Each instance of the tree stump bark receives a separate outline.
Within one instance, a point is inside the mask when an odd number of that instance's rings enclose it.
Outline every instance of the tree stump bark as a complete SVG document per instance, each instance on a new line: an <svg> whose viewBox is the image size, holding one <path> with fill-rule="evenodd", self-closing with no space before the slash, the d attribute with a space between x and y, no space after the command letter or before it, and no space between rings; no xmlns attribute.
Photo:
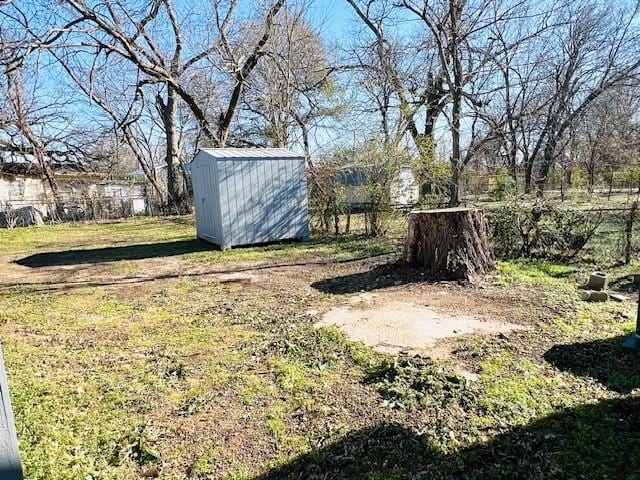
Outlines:
<svg viewBox="0 0 640 480"><path fill-rule="evenodd" d="M487 224L482 210L471 208L448 208L448 209L414 211L410 213L408 232L404 246L403 259L406 264L422 269L431 276L452 279L473 280L473 276L486 274L494 268L495 262L488 243Z"/></svg>

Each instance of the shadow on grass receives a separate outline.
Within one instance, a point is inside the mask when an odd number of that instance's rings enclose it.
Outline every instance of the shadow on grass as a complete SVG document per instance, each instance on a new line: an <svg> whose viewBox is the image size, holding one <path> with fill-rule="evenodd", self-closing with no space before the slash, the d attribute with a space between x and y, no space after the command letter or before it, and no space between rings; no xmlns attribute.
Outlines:
<svg viewBox="0 0 640 480"><path fill-rule="evenodd" d="M637 293L639 290L639 285L634 282L634 275L632 274L614 280L609 283L609 288L615 291L628 294Z"/></svg>
<svg viewBox="0 0 640 480"><path fill-rule="evenodd" d="M145 259L174 256L206 251L220 251L219 246L195 239L177 241L127 245L90 249L79 249L51 252L37 253L17 260L13 263L33 268L94 264L108 262ZM288 240L234 247L235 250L259 248L266 253L294 248L299 251L304 250L312 251L318 247L332 245L337 251L349 253L362 251L371 255L388 253L384 248L365 245L360 237L334 238L319 237L305 241Z"/></svg>
<svg viewBox="0 0 640 480"><path fill-rule="evenodd" d="M560 370L567 371L579 376L591 377L610 389L625 394L636 388L640 388L640 353L622 349L621 344L629 337L625 335L607 339L588 342L554 346L544 354L544 358Z"/></svg>
<svg viewBox="0 0 640 480"><path fill-rule="evenodd" d="M421 272L403 266L401 262L397 262L379 265L368 271L325 279L312 283L312 287L325 293L336 294L350 294L365 291L372 291L389 287L414 283L423 282L431 279Z"/></svg>
<svg viewBox="0 0 640 480"><path fill-rule="evenodd" d="M451 454L444 454L432 447L426 435L419 435L399 425L385 424L351 433L341 440L299 457L287 464L253 480L297 479L301 480L376 479L463 479L467 480L482 479L598 479L607 478L632 479L640 472L640 458L637 454L640 450L640 397L620 400L612 400L593 405L586 405L551 415L524 427L519 427L498 435L489 441Z"/></svg>
<svg viewBox="0 0 640 480"><path fill-rule="evenodd" d="M40 253L31 255L15 261L17 264L33 268L76 265L83 264L94 264L114 261L133 260L173 256L204 251L216 250L217 246L193 239L194 240L185 240L147 244L138 244L122 246L91 249L82 249Z"/></svg>
<svg viewBox="0 0 640 480"><path fill-rule="evenodd" d="M56 292L73 290L78 288L123 285L135 285L162 280L169 280L179 278L193 278L227 274L281 269L285 268L348 264L393 255L382 248L364 248L356 242L340 245L339 253L348 253L348 258L337 258L331 255L283 262L276 262L267 257L262 261L245 266L230 264L225 267L192 271L181 271L162 273L151 272L148 274L93 281L75 281L70 279L74 273L68 272L67 278L63 281L27 282L0 282L0 295L11 295L18 289L23 292ZM34 268L52 266L73 266L90 265L108 261L130 260L177 255L202 251L218 251L214 245L201 244L195 240L104 248L89 250L70 250L63 252L55 252L32 255L16 261L15 263ZM314 248L336 242L322 238L295 245L296 252L307 251L313 253ZM265 253L292 248L291 243L279 243L261 247L260 251Z"/></svg>

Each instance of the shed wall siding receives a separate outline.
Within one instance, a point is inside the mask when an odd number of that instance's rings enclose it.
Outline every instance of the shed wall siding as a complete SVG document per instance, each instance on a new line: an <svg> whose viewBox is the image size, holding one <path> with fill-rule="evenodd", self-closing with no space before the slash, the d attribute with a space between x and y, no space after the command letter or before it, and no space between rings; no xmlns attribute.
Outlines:
<svg viewBox="0 0 640 480"><path fill-rule="evenodd" d="M215 241L217 240L215 229L213 227L214 224L211 212L212 203L210 199L213 197L212 190L212 185L210 171L210 166L206 164L198 164L194 169L193 181L195 209L199 212L196 216L196 224L198 236L207 239Z"/></svg>
<svg viewBox="0 0 640 480"><path fill-rule="evenodd" d="M216 218L219 223L216 228L220 233L215 242L224 247L261 243L277 240L295 238L306 238L308 234L308 225L306 195L306 172L304 160L298 159L278 159L274 158L246 159L232 159L208 158L206 162L215 166L216 173L209 182L214 186L211 195L212 208L216 209ZM203 158L198 158L197 165L205 162ZM195 164L194 173L200 168Z"/></svg>
<svg viewBox="0 0 640 480"><path fill-rule="evenodd" d="M218 179L219 177L218 162L212 162L211 167L211 192L212 198L216 200L211 202L211 211L214 235L220 245L224 240L224 233L222 222L222 213L220 199L219 183Z"/></svg>

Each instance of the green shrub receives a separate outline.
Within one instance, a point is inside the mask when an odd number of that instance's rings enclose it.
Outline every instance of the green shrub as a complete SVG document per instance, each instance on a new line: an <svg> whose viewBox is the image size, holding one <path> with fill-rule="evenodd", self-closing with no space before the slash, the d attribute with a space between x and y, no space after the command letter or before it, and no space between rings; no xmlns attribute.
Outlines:
<svg viewBox="0 0 640 480"><path fill-rule="evenodd" d="M587 243L592 237L600 223L600 217L593 219L588 212L572 209L563 209L541 201L531 205L526 205L514 203L492 211L489 216L489 223L494 252L501 258L539 258L566 259L574 257Z"/></svg>
<svg viewBox="0 0 640 480"><path fill-rule="evenodd" d="M492 184L489 190L490 197L495 200L503 200L516 192L516 181L510 176L509 172L506 168L502 168L497 171Z"/></svg>

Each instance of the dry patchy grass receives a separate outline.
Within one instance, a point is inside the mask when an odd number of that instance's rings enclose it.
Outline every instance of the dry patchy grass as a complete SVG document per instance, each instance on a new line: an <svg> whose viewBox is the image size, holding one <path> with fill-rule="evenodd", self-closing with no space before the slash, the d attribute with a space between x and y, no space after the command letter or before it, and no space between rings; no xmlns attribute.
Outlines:
<svg viewBox="0 0 640 480"><path fill-rule="evenodd" d="M575 281L582 268L523 262L504 263L482 286L437 285L379 265L397 258L398 244L390 240L314 238L311 242L240 249L223 253L195 243L192 218L174 217L0 231L0 325L25 470L29 479L100 479L154 477L171 479L392 478L632 478L640 466L625 454L638 447L636 395L640 382L638 359L618 351L614 345L632 328L633 303L589 305L577 301ZM437 308L454 312L471 307L488 315L526 323L530 329L505 335L456 339L448 361L385 357L346 339L338 330L312 328L316 315L361 290L373 289L391 296L430 295L445 288L451 293ZM479 379L471 382L454 374L454 363L474 372Z"/></svg>

